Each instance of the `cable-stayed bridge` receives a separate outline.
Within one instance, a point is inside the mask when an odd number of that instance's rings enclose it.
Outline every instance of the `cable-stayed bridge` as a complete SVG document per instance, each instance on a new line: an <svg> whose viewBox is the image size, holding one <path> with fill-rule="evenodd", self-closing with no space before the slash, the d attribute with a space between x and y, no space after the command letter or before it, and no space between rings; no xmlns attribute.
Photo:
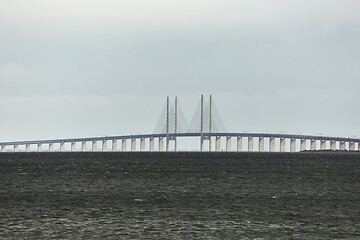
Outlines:
<svg viewBox="0 0 360 240"><path fill-rule="evenodd" d="M155 128L154 133L144 134L97 137L52 139L44 140L22 141L0 142L0 152L17 152L21 151L30 152L53 152L58 151L62 152L71 151L178 151L179 147L178 140L181 139L186 140L190 138L196 138L199 142L199 146L198 151L236 151L240 152L244 151L253 152L295 152L309 150L341 150L360 151L360 138L352 138L308 135L290 134L253 133L245 132L228 132L226 129L211 95L207 100L201 95L200 101L190 122L188 123L180 105L177 96L172 103L168 96L165 105Z"/></svg>

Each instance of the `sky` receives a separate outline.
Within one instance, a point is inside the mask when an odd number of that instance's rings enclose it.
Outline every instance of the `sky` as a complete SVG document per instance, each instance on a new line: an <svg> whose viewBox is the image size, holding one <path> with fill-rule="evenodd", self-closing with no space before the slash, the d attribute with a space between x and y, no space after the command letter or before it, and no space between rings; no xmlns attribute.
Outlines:
<svg viewBox="0 0 360 240"><path fill-rule="evenodd" d="M0 0L0 141L85 137L153 132L167 97L177 97L189 122L202 94L206 95L212 94L223 121L229 131L317 134L333 136L360 136L360 1L355 0L137 0Z"/></svg>

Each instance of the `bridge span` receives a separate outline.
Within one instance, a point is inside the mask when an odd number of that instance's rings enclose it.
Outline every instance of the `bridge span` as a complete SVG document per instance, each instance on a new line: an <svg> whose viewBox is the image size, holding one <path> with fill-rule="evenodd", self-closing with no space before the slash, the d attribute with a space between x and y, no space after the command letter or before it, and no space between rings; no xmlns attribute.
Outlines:
<svg viewBox="0 0 360 240"><path fill-rule="evenodd" d="M298 135L286 134L254 133L249 133L245 132L237 133L226 132L228 133L188 133L166 134L145 134L99 137L79 138L75 138L48 140L22 141L2 142L0 144L1 152L14 152L23 151L27 152L56 151L143 151L178 151L178 147L177 140L183 138L196 138L200 139L200 146L204 140L215 143L207 147L199 150L205 151L226 151L273 152L293 152L311 150L343 150L360 151L360 139L356 138L329 137L325 136ZM175 141L174 148L170 150L169 141Z"/></svg>
<svg viewBox="0 0 360 240"><path fill-rule="evenodd" d="M254 152L294 152L310 150L341 150L360 151L360 138L354 138L289 134L256 133L242 132L227 132L214 103L211 94L207 103L202 95L199 104L190 124L187 124L176 96L173 106L168 97L154 133L143 134L79 138L70 138L26 141L16 141L0 142L0 152L11 152L26 151L24 152L58 151L62 152L69 151L178 151L178 140L183 139L196 138L199 142L199 151L236 151L240 152L245 151ZM203 143L208 142L207 146Z"/></svg>

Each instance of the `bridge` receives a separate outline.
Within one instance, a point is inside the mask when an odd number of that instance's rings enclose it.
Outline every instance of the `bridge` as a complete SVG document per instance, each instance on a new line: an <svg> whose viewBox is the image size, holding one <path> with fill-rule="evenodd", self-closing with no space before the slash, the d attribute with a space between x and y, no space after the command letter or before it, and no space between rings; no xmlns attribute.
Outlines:
<svg viewBox="0 0 360 240"><path fill-rule="evenodd" d="M112 136L97 137L75 138L52 139L44 140L0 142L0 152L17 152L21 151L30 152L45 152L90 151L178 151L178 139L185 138L196 138L199 142L199 147L198 151L235 151L240 152L244 151L253 152L294 152L310 150L341 150L360 151L360 138L352 138L308 135L237 132L228 132L226 129L211 95L206 101L201 94L200 101L191 121L189 125L181 109L177 96L172 104L168 96L156 127L154 133L144 134ZM224 148L222 147L225 140Z"/></svg>

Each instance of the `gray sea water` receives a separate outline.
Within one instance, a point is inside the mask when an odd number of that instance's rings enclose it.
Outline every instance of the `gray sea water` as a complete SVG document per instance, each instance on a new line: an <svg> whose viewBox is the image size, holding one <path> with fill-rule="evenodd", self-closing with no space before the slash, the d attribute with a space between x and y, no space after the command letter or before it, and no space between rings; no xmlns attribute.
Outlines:
<svg viewBox="0 0 360 240"><path fill-rule="evenodd" d="M360 155L294 157L290 155L217 155L205 156L197 154L177 155L110 155L32 154L14 155L0 155L0 239L189 239L360 239Z"/></svg>

